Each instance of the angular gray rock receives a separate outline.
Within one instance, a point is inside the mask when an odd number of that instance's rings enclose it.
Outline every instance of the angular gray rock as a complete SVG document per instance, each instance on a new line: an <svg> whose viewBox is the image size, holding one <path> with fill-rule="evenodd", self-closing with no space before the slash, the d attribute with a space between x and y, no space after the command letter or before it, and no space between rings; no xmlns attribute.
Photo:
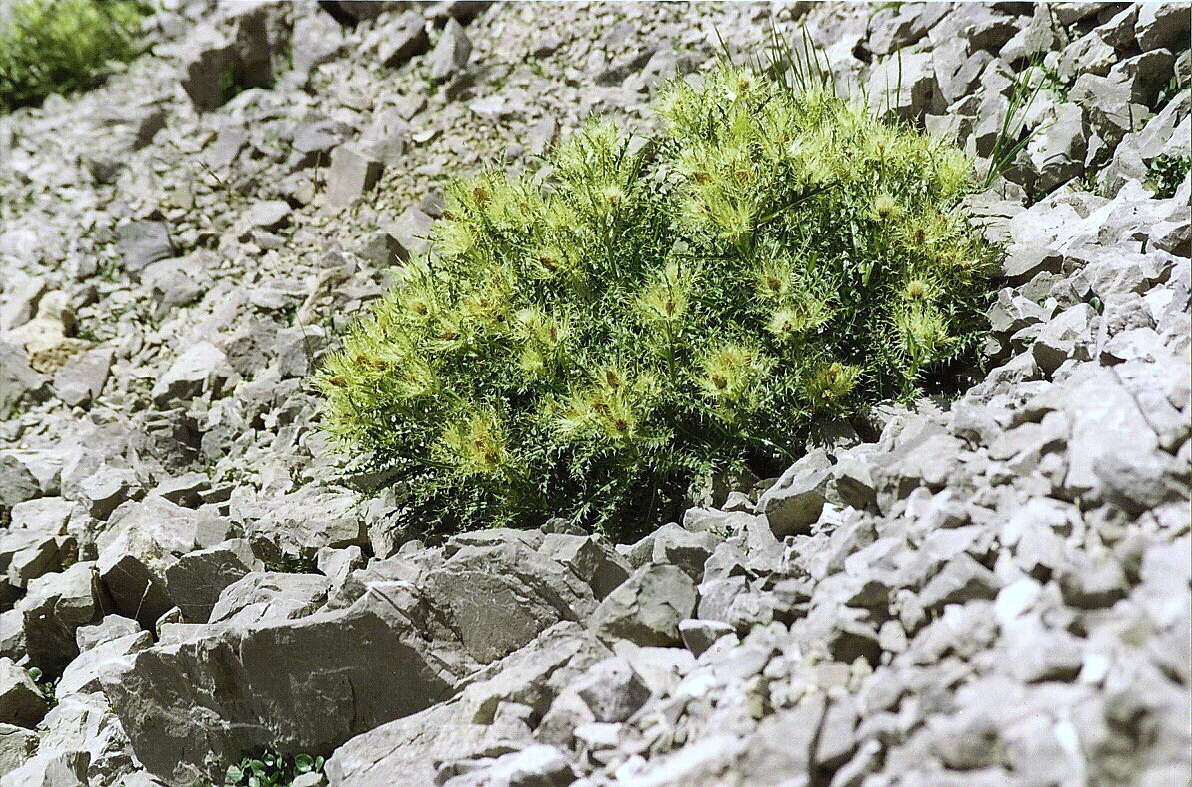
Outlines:
<svg viewBox="0 0 1192 787"><path fill-rule="evenodd" d="M99 676L107 664L149 647L153 644L153 636L147 631L139 631L102 642L84 650L65 667L55 688L56 694L59 698L77 694L86 694L101 691Z"/></svg>
<svg viewBox="0 0 1192 787"><path fill-rule="evenodd" d="M281 200L267 200L257 202L250 206L245 215L245 224L251 228L269 231L280 229L288 223L292 210L286 202Z"/></svg>
<svg viewBox="0 0 1192 787"><path fill-rule="evenodd" d="M183 56L183 70L182 85L197 111L211 111L217 109L226 100L227 76L235 72L235 52L233 42L209 26L196 32L187 43L187 49Z"/></svg>
<svg viewBox="0 0 1192 787"><path fill-rule="evenodd" d="M76 631L81 627L99 621L110 604L105 597L99 583L94 562L78 562L61 571L44 575L29 582L25 596L16 604L22 615L26 650L31 662L53 675L77 656Z"/></svg>
<svg viewBox="0 0 1192 787"><path fill-rule="evenodd" d="M426 31L424 18L416 12L406 12L395 20L388 22L377 29L375 46L379 62L389 68L397 68L412 58L425 53L429 47L429 38Z"/></svg>
<svg viewBox="0 0 1192 787"><path fill-rule="evenodd" d="M996 595L999 585L997 578L991 571L966 554L961 554L946 563L940 571L923 588L919 595L919 602L925 610L940 609L948 604L962 603L975 599L992 598Z"/></svg>
<svg viewBox="0 0 1192 787"><path fill-rule="evenodd" d="M693 580L681 569L674 566L649 564L638 569L621 585L603 600L593 614L590 622L593 632L606 641L625 639L640 645L680 645L679 622L690 617L695 608L696 592Z"/></svg>
<svg viewBox="0 0 1192 787"><path fill-rule="evenodd" d="M253 555L250 545L244 539L232 539L209 548L192 551L183 555L164 572L168 597L180 608L183 617L187 622L205 623L210 620L213 608L217 605L224 590L251 572L263 570L264 565Z"/></svg>
<svg viewBox="0 0 1192 787"><path fill-rule="evenodd" d="M312 9L312 12L300 15L294 21L291 38L292 66L295 72L305 78L309 78L311 72L319 66L333 61L344 44L344 36L339 24L328 14L322 12L322 9Z"/></svg>
<svg viewBox="0 0 1192 787"><path fill-rule="evenodd" d="M607 649L575 622L559 622L521 649L479 672L455 698L364 733L339 747L326 763L331 783L371 786L390 785L394 773L406 774L412 782L432 783L442 766L532 744L529 727L517 713L502 713L502 708L524 708L529 715L544 715L560 691L593 664L610 655Z"/></svg>
<svg viewBox="0 0 1192 787"><path fill-rule="evenodd" d="M461 545L443 564L426 574L425 591L443 615L450 619L464 651L479 663L487 663L506 656L550 626L562 620L586 620L596 607L591 584L576 574L566 565L531 548L516 538L498 537L492 544Z"/></svg>
<svg viewBox="0 0 1192 787"><path fill-rule="evenodd" d="M734 632L734 628L728 624L714 620L688 619L680 622L678 628L684 644L692 654L698 657L715 643L718 639Z"/></svg>
<svg viewBox="0 0 1192 787"><path fill-rule="evenodd" d="M1036 365L1046 374L1052 374L1066 361L1072 358L1087 360L1088 353L1083 344L1087 339L1091 320L1095 319L1095 314L1088 304L1081 303L1076 305L1050 320L1043 328L1031 348Z"/></svg>
<svg viewBox="0 0 1192 787"><path fill-rule="evenodd" d="M47 714L41 725L42 736L39 754L52 757L58 767L70 764L75 757L84 770L88 781L106 784L135 785L139 787L160 787L160 782L149 778L136 761L118 721L109 708L101 693L65 695ZM66 780L57 783L75 783Z"/></svg>
<svg viewBox="0 0 1192 787"><path fill-rule="evenodd" d="M1141 50L1147 52L1162 48L1176 49L1181 43L1186 47L1192 15L1192 10L1185 5L1177 3L1173 4L1140 4L1134 30L1135 38Z"/></svg>
<svg viewBox="0 0 1192 787"><path fill-rule="evenodd" d="M327 175L326 205L331 209L338 210L352 206L374 187L380 178L384 168L383 163L369 156L364 152L342 144L332 152L330 166Z"/></svg>
<svg viewBox="0 0 1192 787"><path fill-rule="evenodd" d="M208 511L201 512L183 508L161 498L148 497L144 501L127 504L114 514L109 527L97 540L99 555L96 565L102 585L113 605L111 609L150 628L165 611L178 604L169 594L168 573L184 555L197 549L223 541L229 534L229 523Z"/></svg>
<svg viewBox="0 0 1192 787"><path fill-rule="evenodd" d="M134 620L117 615L106 615L103 619L94 625L82 626L76 632L76 641L80 652L87 650L113 640L140 632L141 628Z"/></svg>
<svg viewBox="0 0 1192 787"><path fill-rule="evenodd" d="M329 588L329 578L315 574L297 574L274 572L252 572L245 575L222 590L209 613L210 623L228 623L246 627L259 623L301 618L316 612L326 601Z"/></svg>
<svg viewBox="0 0 1192 787"><path fill-rule="evenodd" d="M1032 165L1038 174L1035 187L1042 191L1049 191L1082 173L1087 152L1087 132L1085 128L1083 112L1077 104L1065 103L1054 107L1053 115L1026 146Z"/></svg>
<svg viewBox="0 0 1192 787"><path fill-rule="evenodd" d="M678 525L671 523L652 533L650 563L675 565L683 570L697 582L703 578L705 563L715 549L718 542L715 536L708 532L692 532Z"/></svg>
<svg viewBox="0 0 1192 787"><path fill-rule="evenodd" d="M57 397L67 404L73 406L80 406L88 404L100 395L109 377L115 353L113 348L101 347L76 355L54 374L53 388Z"/></svg>
<svg viewBox="0 0 1192 787"><path fill-rule="evenodd" d="M870 110L881 113L888 111L905 120L917 121L927 114L940 114L945 107L930 53L899 53L883 60L874 70L867 83Z"/></svg>
<svg viewBox="0 0 1192 787"><path fill-rule="evenodd" d="M529 731L524 722L515 718L498 717L488 721L476 722L462 714L461 703L457 700L433 705L425 710L384 724L352 739L338 748L327 762L325 769L331 784L367 787L389 787L396 773L402 774L413 783L434 784L438 776L438 765L448 757L466 757L470 753L480 756L510 750L510 742L519 740L529 744Z"/></svg>
<svg viewBox="0 0 1192 787"><path fill-rule="evenodd" d="M48 378L33 369L29 364L28 357L22 349L0 339L0 413L10 413L24 401L36 401L44 399L48 394Z"/></svg>
<svg viewBox="0 0 1192 787"><path fill-rule="evenodd" d="M287 166L291 169L298 169L315 166L326 167L330 163L332 151L343 143L350 128L344 124L317 118L312 120L300 122L293 131L292 147L293 151Z"/></svg>
<svg viewBox="0 0 1192 787"><path fill-rule="evenodd" d="M300 326L300 327L281 329L276 336L275 355L278 372L283 377L294 377L305 378L317 368L323 350L328 343L323 329L319 326Z"/></svg>
<svg viewBox="0 0 1192 787"><path fill-rule="evenodd" d="M286 745L302 750L328 751L349 738L397 717L414 713L445 697L462 672L460 661L431 646L411 623L420 616L418 602L399 582L373 586L353 606L292 621L266 621L250 627L199 627L191 638L145 649L111 665L100 675L104 691L145 768L169 781L221 776L224 764L239 758L242 751L269 745Z"/></svg>
<svg viewBox="0 0 1192 787"><path fill-rule="evenodd" d="M922 39L949 12L947 7L930 4L913 4L894 9L887 10L885 19L876 15L870 22L870 33L867 43L870 50L877 55L885 55L916 43Z"/></svg>
<svg viewBox="0 0 1192 787"><path fill-rule="evenodd" d="M1114 146L1128 133L1140 130L1149 113L1145 106L1132 101L1132 81L1125 75L1120 73L1102 77L1086 73L1077 78L1069 93L1068 100L1084 108L1092 129L1104 140Z"/></svg>
<svg viewBox="0 0 1192 787"><path fill-rule="evenodd" d="M630 566L612 547L607 540L599 536L576 535L563 533L546 533L538 549L541 554L566 566L579 578L590 585L596 598L603 599L627 579L631 571Z"/></svg>
<svg viewBox="0 0 1192 787"><path fill-rule="evenodd" d="M303 750L325 750L392 719L414 713L449 695L468 672L517 650L555 623L589 617L595 605L591 587L565 566L538 553L531 542L510 534L494 533L473 543L454 542L449 557L439 566L414 572L401 580L369 579L369 574L384 569L384 561L350 574L342 593L317 612L287 620L271 614L207 625L167 627L162 644L130 656L101 677L105 691L142 762L155 774L176 779L209 771L244 749L286 741ZM257 579L268 575L249 575L238 584L249 588L248 606L232 601L235 585L222 594L234 616L252 609ZM325 593L326 577L275 574L302 582L318 580ZM173 718L168 736L162 738L160 722ZM318 715L302 712L316 700L322 710ZM286 676L301 673L307 679L295 683ZM283 612L295 616L306 609ZM223 616L218 604L213 617Z"/></svg>
<svg viewBox="0 0 1192 787"><path fill-rule="evenodd" d="M358 498L354 494L316 488L305 488L294 493L271 498L265 506L248 506L233 513L233 519L250 521L247 535L255 550L269 560L280 558L284 554L309 554L321 547L342 548L353 546L369 547L367 524L361 514Z"/></svg>
<svg viewBox="0 0 1192 787"><path fill-rule="evenodd" d="M122 265L125 271L136 274L152 263L174 255L175 249L169 233L169 226L162 222L145 220L126 223L117 229L117 248L122 256Z"/></svg>
<svg viewBox="0 0 1192 787"><path fill-rule="evenodd" d="M9 659L0 657L0 723L32 728L43 718L49 706L46 700L26 670L18 666Z"/></svg>
<svg viewBox="0 0 1192 787"><path fill-rule="evenodd" d="M16 505L33 499L41 495L41 486L25 463L12 453L0 453L0 516L4 516Z"/></svg>
<svg viewBox="0 0 1192 787"><path fill-rule="evenodd" d="M140 491L139 481L132 470L102 466L93 473L81 480L78 487L80 502L85 506L88 514L96 520L107 520L109 516L118 506L136 496Z"/></svg>
<svg viewBox="0 0 1192 787"><path fill-rule="evenodd" d="M0 778L23 765L33 757L37 749L39 738L37 734L31 730L13 724L0 724Z"/></svg>
<svg viewBox="0 0 1192 787"><path fill-rule="evenodd" d="M88 760L87 753L78 751L66 752L53 749L46 751L40 751L23 764L0 779L0 787L24 787L28 785L38 787L53 787L57 785L73 785L86 784Z"/></svg>
<svg viewBox="0 0 1192 787"><path fill-rule="evenodd" d="M597 722L624 722L650 697L650 691L642 679L628 662L621 658L616 657L595 664L571 686L591 711Z"/></svg>
<svg viewBox="0 0 1192 787"><path fill-rule="evenodd" d="M30 276L18 273L5 287L5 296L0 307L0 331L9 331L26 323L33 318L36 313L38 302L48 287L46 279L41 276Z"/></svg>
<svg viewBox="0 0 1192 787"><path fill-rule="evenodd" d="M535 744L516 752L512 752L499 757L486 769L485 780L491 784L523 785L542 785L542 787L562 787L573 783L576 775L568 757L556 747L545 744Z"/></svg>
<svg viewBox="0 0 1192 787"><path fill-rule="evenodd" d="M428 79L433 84L445 82L454 77L466 67L472 51L472 44L462 26L452 18L447 23L438 41L428 57L429 66Z"/></svg>
<svg viewBox="0 0 1192 787"><path fill-rule="evenodd" d="M875 456L876 471L874 477L878 505L883 512L891 511L896 502L905 498L916 488L925 486L931 489L939 489L945 485L949 472L963 448L962 443L950 435L936 422L920 416L907 425L889 454Z"/></svg>
<svg viewBox="0 0 1192 787"><path fill-rule="evenodd" d="M757 510L766 515L775 536L779 538L805 532L819 517L825 501L825 492L831 473L831 462L824 449L815 449L798 460L758 499Z"/></svg>
<svg viewBox="0 0 1192 787"><path fill-rule="evenodd" d="M163 407L174 401L192 398L206 392L218 394L234 374L225 354L211 342L199 342L189 348L176 359L154 385L153 394L154 402Z"/></svg>

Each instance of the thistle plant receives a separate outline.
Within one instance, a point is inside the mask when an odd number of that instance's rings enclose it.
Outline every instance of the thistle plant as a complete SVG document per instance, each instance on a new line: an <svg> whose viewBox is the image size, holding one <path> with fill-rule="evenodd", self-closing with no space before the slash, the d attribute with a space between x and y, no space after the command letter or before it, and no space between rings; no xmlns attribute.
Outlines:
<svg viewBox="0 0 1192 787"><path fill-rule="evenodd" d="M961 199L975 188L971 162L960 151L898 122L879 119L819 84L793 86L724 63L697 86L677 81L660 102L666 131L637 147L610 123L595 121L558 145L548 157L549 175L542 183L489 170L451 185L443 218L432 229L429 252L398 271L398 283L349 333L316 379L325 397L324 426L368 470L387 472L404 504L404 523L423 534L487 525L534 526L556 515L623 536L676 516L691 490L713 473L747 468L764 477L797 459L814 419L852 415L881 400L912 398L928 377L969 351L981 331L993 259L964 213Z"/></svg>

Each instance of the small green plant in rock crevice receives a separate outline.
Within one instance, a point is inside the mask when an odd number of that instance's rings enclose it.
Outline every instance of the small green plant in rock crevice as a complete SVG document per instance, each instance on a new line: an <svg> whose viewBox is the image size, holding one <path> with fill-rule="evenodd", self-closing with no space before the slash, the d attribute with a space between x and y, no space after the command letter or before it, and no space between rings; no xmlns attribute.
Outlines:
<svg viewBox="0 0 1192 787"><path fill-rule="evenodd" d="M39 102L51 93L62 93L90 88L108 61L129 61L138 54L137 33L145 8L139 3L128 0L23 0L11 6L9 18L0 25L0 113Z"/></svg>
<svg viewBox="0 0 1192 787"><path fill-rule="evenodd" d="M265 561L265 569L270 572L285 573L314 574L318 572L316 560L313 556L283 552L275 558Z"/></svg>
<svg viewBox="0 0 1192 787"><path fill-rule="evenodd" d="M227 770L224 783L225 787L272 787L292 784L295 778L304 774L323 771L324 757L307 754L287 755L271 749L266 749L258 753L247 755L237 764L231 765Z"/></svg>
<svg viewBox="0 0 1192 787"><path fill-rule="evenodd" d="M552 150L546 183L489 171L451 186L444 218L433 227L430 254L405 265L398 285L354 327L319 375L326 427L369 472L387 471L404 506L404 524L425 534L486 525L533 526L554 515L626 536L677 515L693 485L717 472L748 468L764 478L795 460L814 420L826 414L848 416L884 399L913 397L930 375L973 348L982 329L993 255L965 217L961 199L975 187L971 162L960 151L816 86L797 87L724 64L697 87L678 81L662 101L665 134L638 147L608 123L593 123Z"/></svg>
<svg viewBox="0 0 1192 787"><path fill-rule="evenodd" d="M1160 155L1148 164L1148 184L1155 189L1155 199L1167 199L1171 198L1192 169L1192 158L1167 155Z"/></svg>
<svg viewBox="0 0 1192 787"><path fill-rule="evenodd" d="M51 678L44 674L40 668L36 667L29 667L28 673L38 690L52 708L58 704L56 693L59 678Z"/></svg>

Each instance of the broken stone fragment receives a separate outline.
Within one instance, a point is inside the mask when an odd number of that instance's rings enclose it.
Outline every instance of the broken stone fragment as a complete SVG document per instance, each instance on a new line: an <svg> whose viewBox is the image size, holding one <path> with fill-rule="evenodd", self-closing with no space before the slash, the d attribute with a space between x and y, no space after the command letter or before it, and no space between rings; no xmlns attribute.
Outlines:
<svg viewBox="0 0 1192 787"><path fill-rule="evenodd" d="M411 11L403 14L393 21L388 21L377 28L372 40L376 50L378 60L387 68L397 68L414 57L425 53L429 47L429 40L424 19L420 14Z"/></svg>
<svg viewBox="0 0 1192 787"><path fill-rule="evenodd" d="M170 237L168 225L162 222L145 220L128 222L117 229L117 249L122 255L123 270L136 275L149 264L174 255L175 249Z"/></svg>
<svg viewBox="0 0 1192 787"><path fill-rule="evenodd" d="M235 373L223 352L210 342L198 342L177 357L165 373L155 383L152 395L156 404L164 407L173 401L191 399L205 392L220 393Z"/></svg>
<svg viewBox="0 0 1192 787"><path fill-rule="evenodd" d="M352 206L374 187L380 178L384 168L383 163L361 151L348 146L341 145L332 152L330 167L327 173L327 192L325 196L325 203L330 209L337 210Z"/></svg>
<svg viewBox="0 0 1192 787"><path fill-rule="evenodd" d="M679 622L690 617L695 608L696 592L694 581L679 567L668 565L646 565L639 569L604 599L591 617L591 625L594 632L606 642L624 638L639 645L654 646L680 645Z"/></svg>
<svg viewBox="0 0 1192 787"><path fill-rule="evenodd" d="M110 604L103 596L95 571L95 562L77 562L59 573L46 574L30 582L25 597L16 605L23 615L23 625L27 651L31 662L49 673L56 673L79 654L75 634L80 627L94 623L103 618L104 608Z"/></svg>
<svg viewBox="0 0 1192 787"><path fill-rule="evenodd" d="M108 379L115 354L115 349L108 347L100 347L76 355L64 364L54 375L53 388L59 399L71 406L84 406L96 399L102 392Z"/></svg>
<svg viewBox="0 0 1192 787"><path fill-rule="evenodd" d="M0 412L7 413L23 402L39 401L49 395L49 379L30 366L28 356L22 348L0 339Z"/></svg>
<svg viewBox="0 0 1192 787"><path fill-rule="evenodd" d="M429 63L428 79L433 84L445 82L454 77L466 67L472 50L472 44L461 25L454 19L450 19L444 29L439 40L428 57Z"/></svg>
<svg viewBox="0 0 1192 787"><path fill-rule="evenodd" d="M45 374L51 374L66 365L75 354L90 347L90 342L69 337L74 327L74 312L70 308L67 295L61 291L54 291L43 296L39 302L36 318L5 334L9 340L23 345L28 355L30 368Z"/></svg>
<svg viewBox="0 0 1192 787"><path fill-rule="evenodd" d="M7 658L0 658L0 723L10 724L30 728L35 726L42 718L48 709L48 705L44 697L26 670L18 666Z"/></svg>
<svg viewBox="0 0 1192 787"><path fill-rule="evenodd" d="M831 462L823 448L808 453L785 471L775 484L758 499L757 510L765 514L776 537L783 538L788 535L804 533L819 517L824 505L826 488L831 475Z"/></svg>

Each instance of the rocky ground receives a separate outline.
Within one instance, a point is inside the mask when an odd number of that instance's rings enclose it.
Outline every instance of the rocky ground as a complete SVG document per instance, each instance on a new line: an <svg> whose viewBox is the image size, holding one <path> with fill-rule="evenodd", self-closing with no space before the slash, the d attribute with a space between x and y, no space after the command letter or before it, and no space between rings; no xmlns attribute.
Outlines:
<svg viewBox="0 0 1192 787"><path fill-rule="evenodd" d="M93 91L0 118L0 762L0 786L222 783L227 766L264 747L327 757L325 773L299 777L303 785L976 785L1187 784L1192 754L1190 584L1190 191L1188 176L1162 190L1157 164L1190 154L1188 4L720 4L228 3L168 0L145 25L152 50ZM973 201L991 239L1007 246L984 379L957 397L877 410L870 424L844 425L776 480L723 493L634 545L546 522L539 531L476 530L435 546L413 541L390 523L393 501L350 492L318 423L308 375L348 319L385 287L388 266L420 247L446 179L490 161L534 169L537 152L596 111L648 132L650 96L664 80L701 69L721 48L755 54L770 21L821 46L839 84L957 141L982 161L990 156L1018 74L1031 62L1042 88L1020 118L1036 132L997 187Z"/></svg>

